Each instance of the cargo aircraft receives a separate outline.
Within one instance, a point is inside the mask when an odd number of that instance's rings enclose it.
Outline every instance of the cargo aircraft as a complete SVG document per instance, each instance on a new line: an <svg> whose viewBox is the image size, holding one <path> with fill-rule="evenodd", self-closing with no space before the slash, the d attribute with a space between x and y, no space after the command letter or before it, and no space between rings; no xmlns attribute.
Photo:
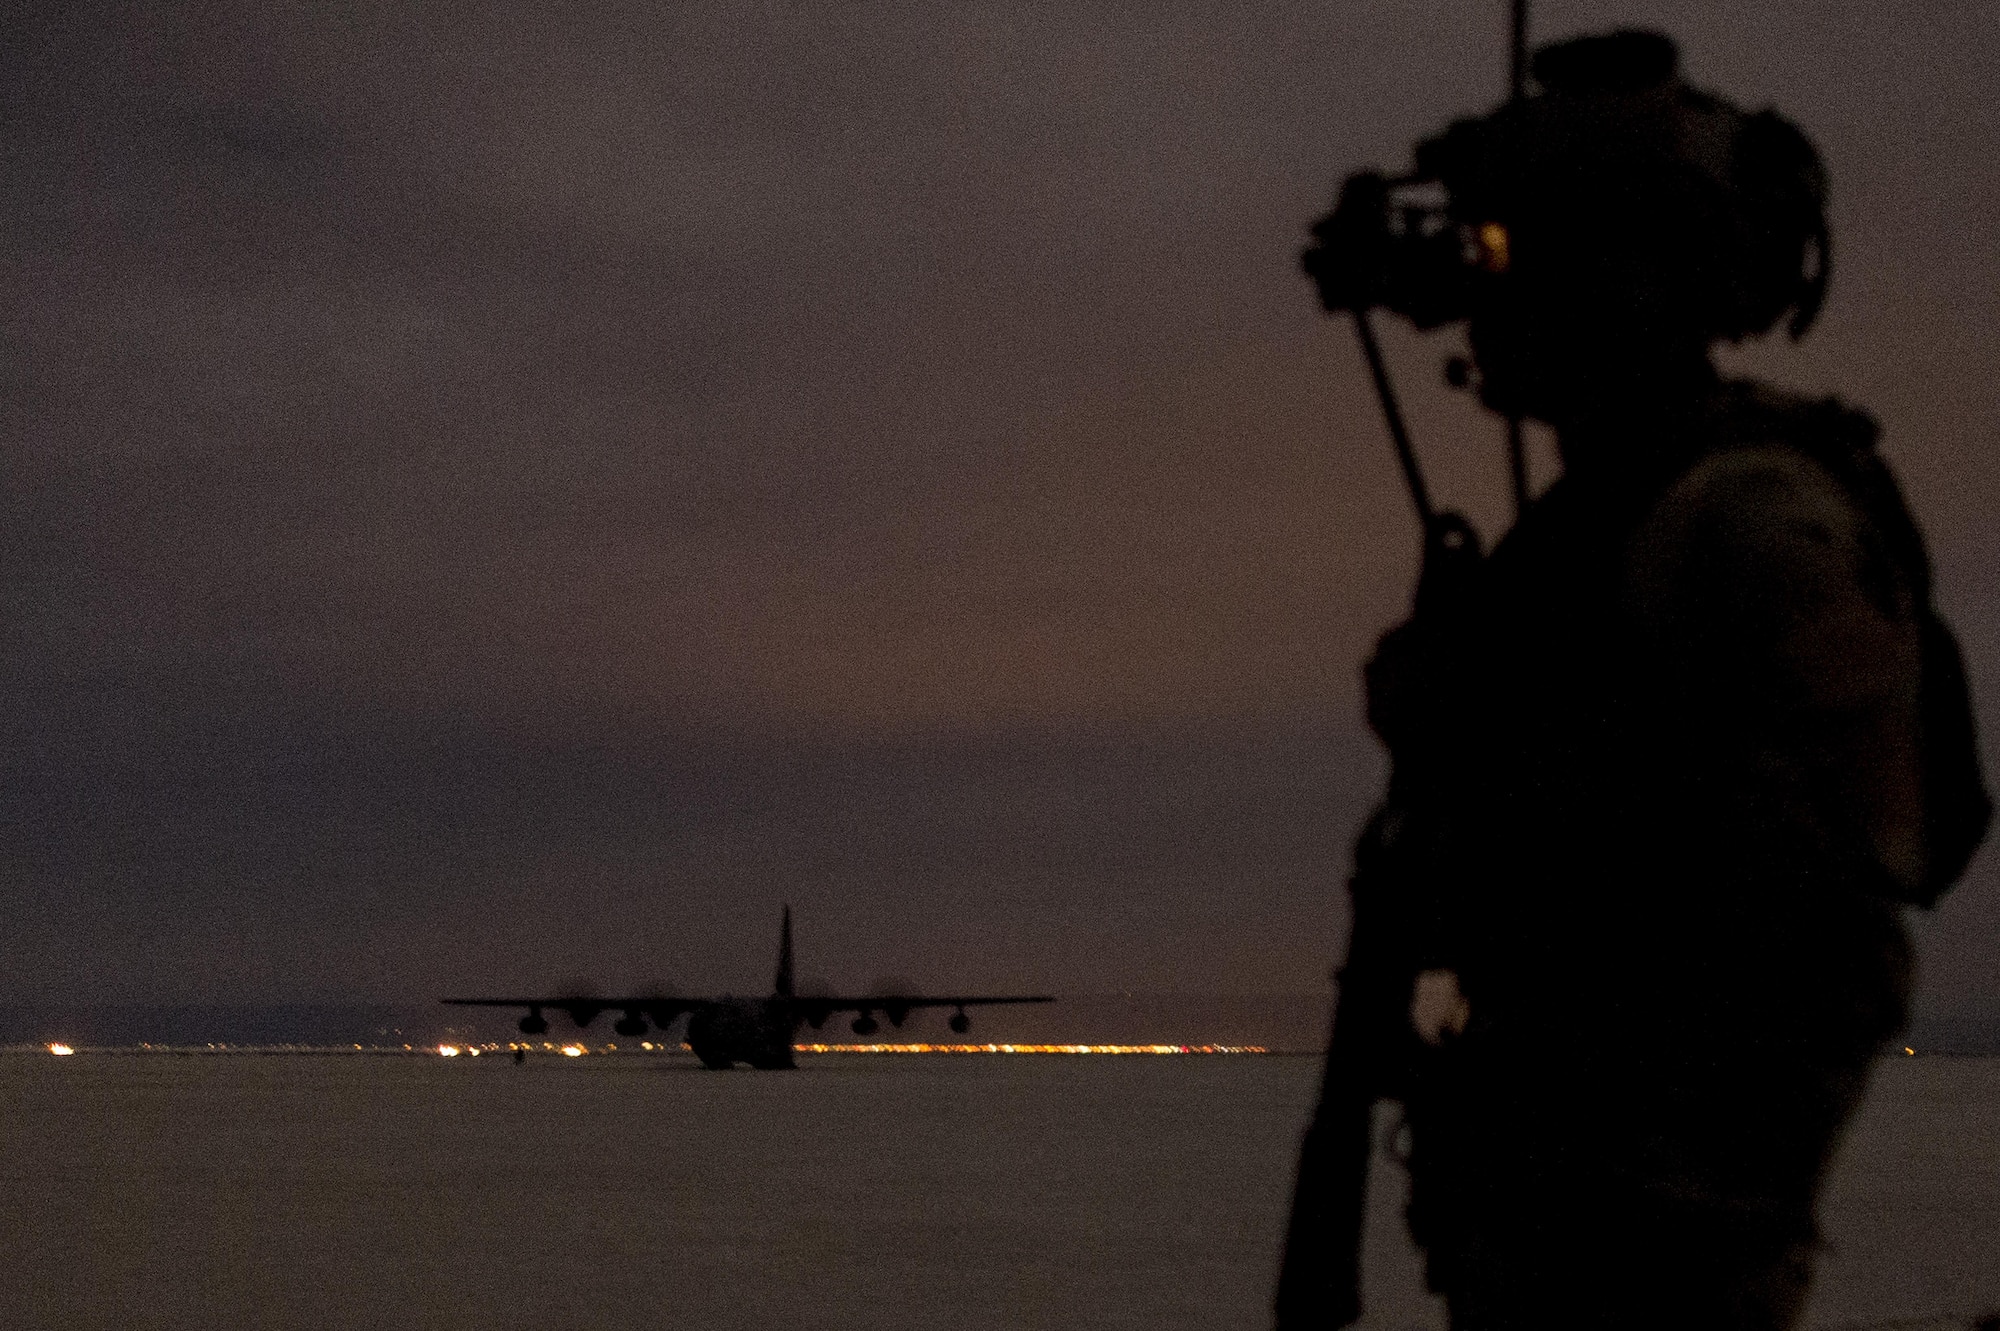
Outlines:
<svg viewBox="0 0 2000 1331"><path fill-rule="evenodd" d="M520 998L449 998L440 1001L451 1005L526 1008L518 1027L524 1035L537 1036L548 1033L547 1010L564 1011L579 1029L589 1027L604 1011L622 1012L612 1029L620 1036L642 1038L651 1027L664 1030L684 1014L689 1016L686 1041L705 1067L724 1070L739 1062L758 1069L785 1069L795 1067L793 1043L801 1024L819 1030L834 1012L856 1012L850 1028L859 1037L879 1032L878 1012L898 1029L914 1009L948 1007L955 1009L947 1024L954 1033L964 1036L971 1028L966 1008L986 1005L1054 1002L1052 996L941 996L893 993L849 997L797 994L794 988L791 913L788 905L783 912L774 993L766 998L595 997L587 996Z"/></svg>

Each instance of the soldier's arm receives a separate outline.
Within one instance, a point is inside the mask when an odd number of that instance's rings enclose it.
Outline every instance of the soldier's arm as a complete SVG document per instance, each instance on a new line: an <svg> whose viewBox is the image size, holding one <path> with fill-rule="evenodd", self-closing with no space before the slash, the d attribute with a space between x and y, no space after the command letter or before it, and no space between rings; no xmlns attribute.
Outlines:
<svg viewBox="0 0 2000 1331"><path fill-rule="evenodd" d="M1792 449L1740 449L1711 458L1682 478L1638 531L1631 554L1633 609L1683 703L1718 750L1719 788L1739 813L1819 854L1866 857L1907 887L1924 872L1922 782L1919 752L1919 631L1910 592L1863 515L1825 471Z"/></svg>

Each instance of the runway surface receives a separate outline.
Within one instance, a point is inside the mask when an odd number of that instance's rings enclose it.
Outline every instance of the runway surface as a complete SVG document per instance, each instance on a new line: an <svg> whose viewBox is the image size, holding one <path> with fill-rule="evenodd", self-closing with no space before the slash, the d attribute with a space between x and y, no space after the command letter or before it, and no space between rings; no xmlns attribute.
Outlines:
<svg viewBox="0 0 2000 1331"><path fill-rule="evenodd" d="M627 1328L1255 1328L1265 1325L1296 1139L1310 1107L1317 1064L1299 1057L819 1056L793 1074L703 1073L686 1057L487 1058L36 1055L0 1056L0 1326L14 1329L303 1328L623 1331ZM2000 1306L2000 1059L1915 1058L1886 1061L1827 1201L1828 1252L1809 1323L1819 1328ZM1441 1328L1399 1225L1396 1166L1383 1165L1368 1248L1369 1328Z"/></svg>

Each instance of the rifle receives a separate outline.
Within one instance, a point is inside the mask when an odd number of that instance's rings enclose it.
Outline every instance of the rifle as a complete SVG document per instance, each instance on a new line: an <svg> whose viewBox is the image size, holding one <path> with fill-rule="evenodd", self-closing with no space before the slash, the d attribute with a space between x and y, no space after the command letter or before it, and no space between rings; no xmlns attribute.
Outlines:
<svg viewBox="0 0 2000 1331"><path fill-rule="evenodd" d="M1351 178L1334 213L1314 230L1319 243L1303 259L1329 310L1349 311L1423 535L1424 551L1412 618L1384 636L1366 670L1369 720L1392 754L1390 790L1357 841L1354 872L1349 882L1350 926L1346 958L1337 972L1338 1000L1328 1042L1318 1106L1301 1146L1285 1249L1274 1305L1277 1331L1347 1326L1360 1318L1360 1257L1375 1102L1404 1099L1424 1048L1409 1024L1408 1007L1428 931L1426 868L1405 827L1419 791L1449 758L1438 743L1432 713L1453 662L1448 627L1469 591L1482 555L1476 535L1460 514L1434 508L1370 320L1373 305L1394 304L1423 324L1442 321L1444 281L1417 281L1396 301L1390 293L1430 267L1418 257L1441 237L1392 209L1389 182L1367 172ZM1510 95L1526 96L1527 0L1512 0ZM1508 420L1507 447L1517 515L1529 501L1521 420Z"/></svg>
<svg viewBox="0 0 2000 1331"><path fill-rule="evenodd" d="M1404 1101L1426 1050L1409 1023L1409 1004L1427 940L1435 936L1433 868L1425 859L1422 833L1409 825L1424 788L1448 758L1434 738L1433 705L1453 663L1448 627L1481 562L1479 543L1461 517L1446 512L1433 518L1413 618L1386 634L1367 670L1370 721L1393 755L1389 793L1356 842L1354 873L1349 881L1350 925L1347 955L1337 973L1338 995L1315 1116L1302 1142L1275 1310L1278 1331L1345 1326L1360 1317L1359 1262L1372 1143L1371 1117L1377 1100Z"/></svg>

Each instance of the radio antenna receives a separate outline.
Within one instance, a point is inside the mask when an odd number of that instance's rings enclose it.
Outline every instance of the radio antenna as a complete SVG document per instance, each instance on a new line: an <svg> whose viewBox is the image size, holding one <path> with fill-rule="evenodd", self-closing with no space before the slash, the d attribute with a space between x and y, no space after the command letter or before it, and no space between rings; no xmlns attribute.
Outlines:
<svg viewBox="0 0 2000 1331"><path fill-rule="evenodd" d="M1366 305L1352 310L1356 330L1403 475L1428 543L1439 528L1441 515L1435 510L1369 317ZM1510 99L1518 101L1526 96L1528 71L1527 44L1527 0L1511 0ZM1530 499L1522 419L1517 413L1507 418L1507 446L1516 517L1525 511Z"/></svg>
<svg viewBox="0 0 2000 1331"><path fill-rule="evenodd" d="M1510 84L1510 95L1515 101L1525 97L1528 77L1528 42L1527 35L1528 13L1528 0L1512 0Z"/></svg>
<svg viewBox="0 0 2000 1331"><path fill-rule="evenodd" d="M1418 461L1366 307L1352 309L1355 327L1401 469L1427 543L1430 539L1437 517L1421 467Z"/></svg>
<svg viewBox="0 0 2000 1331"><path fill-rule="evenodd" d="M1528 73L1528 0L1511 0L1510 71L1510 98L1517 103L1526 97ZM1530 500L1522 416L1511 412L1507 419L1507 451L1516 518L1524 512Z"/></svg>

